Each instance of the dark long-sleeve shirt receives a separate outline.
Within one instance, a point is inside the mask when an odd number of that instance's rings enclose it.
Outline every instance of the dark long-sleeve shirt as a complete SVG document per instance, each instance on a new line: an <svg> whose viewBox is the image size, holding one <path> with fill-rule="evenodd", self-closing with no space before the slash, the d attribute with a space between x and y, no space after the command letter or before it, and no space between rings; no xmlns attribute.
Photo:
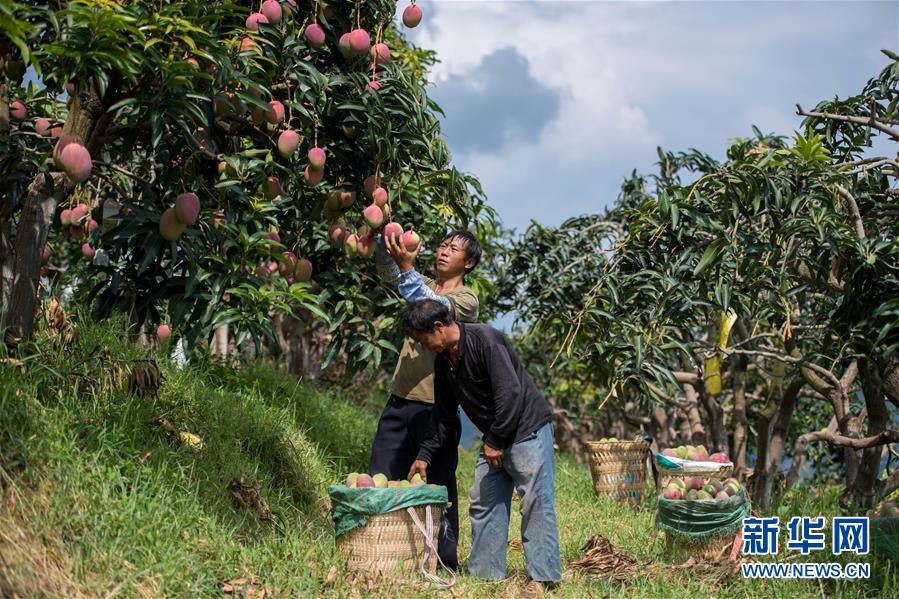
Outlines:
<svg viewBox="0 0 899 599"><path fill-rule="evenodd" d="M509 341L500 331L483 324L469 324L458 322L460 337L457 363L454 368L445 352L438 354L435 360L435 397L437 409L433 410L430 434L420 447L418 459L429 462L454 425L458 405L479 429L484 432L483 441L494 448L505 449L551 421L551 408L538 390L520 362Z"/></svg>

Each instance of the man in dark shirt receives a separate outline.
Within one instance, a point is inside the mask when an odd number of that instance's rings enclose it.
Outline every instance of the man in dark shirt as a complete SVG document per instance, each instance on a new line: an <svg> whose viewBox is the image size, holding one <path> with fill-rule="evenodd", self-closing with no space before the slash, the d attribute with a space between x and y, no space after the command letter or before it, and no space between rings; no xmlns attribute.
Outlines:
<svg viewBox="0 0 899 599"><path fill-rule="evenodd" d="M503 579L506 574L506 553L512 492L515 488L521 499L521 533L531 586L561 581L560 553L554 503L554 464L551 410L520 362L509 341L502 333L487 325L455 322L446 306L432 300L423 300L408 304L403 313L403 322L408 335L425 347L439 353L435 359L435 403L430 430L409 472L409 479L417 473L426 479L428 465L454 427L457 407L461 407L484 435L470 498L470 514L473 536L469 567L473 575L489 579Z"/></svg>

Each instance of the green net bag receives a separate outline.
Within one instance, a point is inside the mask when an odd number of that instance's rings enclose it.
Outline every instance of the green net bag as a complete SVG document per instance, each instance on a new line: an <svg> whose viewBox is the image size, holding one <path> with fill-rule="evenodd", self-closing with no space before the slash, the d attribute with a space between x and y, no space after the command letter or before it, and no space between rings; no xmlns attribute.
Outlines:
<svg viewBox="0 0 899 599"><path fill-rule="evenodd" d="M329 489L331 504L331 515L335 528L335 535L339 536L355 528L366 524L370 516L382 514L417 506L430 505L446 506L448 499L448 493L445 486L437 486L423 485L404 487L376 488L356 488L343 485L331 485Z"/></svg>
<svg viewBox="0 0 899 599"><path fill-rule="evenodd" d="M672 500L659 497L655 523L656 528L669 533L680 542L689 544L700 545L717 537L736 534L742 527L742 520L749 515L751 510L751 501L742 489L727 499L714 500Z"/></svg>

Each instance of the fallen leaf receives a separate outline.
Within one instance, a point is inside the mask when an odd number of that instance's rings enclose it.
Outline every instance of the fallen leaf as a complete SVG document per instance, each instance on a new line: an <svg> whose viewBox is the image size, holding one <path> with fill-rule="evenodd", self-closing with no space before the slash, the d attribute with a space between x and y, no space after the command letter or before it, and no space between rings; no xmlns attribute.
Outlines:
<svg viewBox="0 0 899 599"><path fill-rule="evenodd" d="M181 431L179 434L179 438L182 444L190 448L195 451L199 451L203 449L205 444L199 436L189 432Z"/></svg>
<svg viewBox="0 0 899 599"><path fill-rule="evenodd" d="M581 548L585 553L581 559L572 562L571 567L577 570L581 570L594 577L610 577L620 581L633 577L636 573L637 560L629 555L618 550L606 539L600 535L595 535Z"/></svg>
<svg viewBox="0 0 899 599"><path fill-rule="evenodd" d="M236 578L225 581L223 581L221 589L224 593L229 594L236 592L242 592L247 583L248 582L246 578L240 577L241 578Z"/></svg>
<svg viewBox="0 0 899 599"><path fill-rule="evenodd" d="M134 394L141 396L155 397L158 393L164 381L164 376L157 363L153 360L142 360L131 367L128 375L129 387L129 391Z"/></svg>
<svg viewBox="0 0 899 599"><path fill-rule="evenodd" d="M336 579L337 575L337 570L336 566L332 565L327 574L326 583L329 584L333 583Z"/></svg>

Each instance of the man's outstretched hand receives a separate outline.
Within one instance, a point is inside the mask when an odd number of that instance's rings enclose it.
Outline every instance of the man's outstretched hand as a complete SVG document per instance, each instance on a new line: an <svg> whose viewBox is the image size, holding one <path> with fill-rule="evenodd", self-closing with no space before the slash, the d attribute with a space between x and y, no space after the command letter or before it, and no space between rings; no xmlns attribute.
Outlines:
<svg viewBox="0 0 899 599"><path fill-rule="evenodd" d="M390 256L393 258L401 272L407 272L412 270L415 259L419 253L421 248L421 244L412 252L406 249L400 237L384 235L384 240L385 248Z"/></svg>
<svg viewBox="0 0 899 599"><path fill-rule="evenodd" d="M412 465L407 476L407 480L411 480L416 473L420 475L423 481L427 482L427 474L428 462L421 460L415 460Z"/></svg>

